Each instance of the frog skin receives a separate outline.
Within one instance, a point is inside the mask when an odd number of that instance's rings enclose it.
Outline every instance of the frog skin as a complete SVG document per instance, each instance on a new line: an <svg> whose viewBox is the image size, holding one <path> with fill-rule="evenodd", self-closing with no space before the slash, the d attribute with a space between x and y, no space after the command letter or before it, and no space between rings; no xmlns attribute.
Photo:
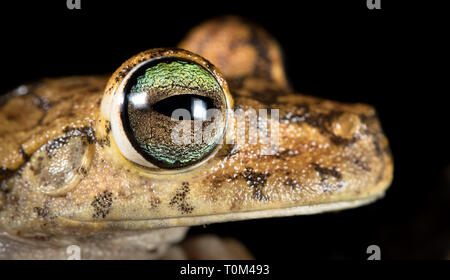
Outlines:
<svg viewBox="0 0 450 280"><path fill-rule="evenodd" d="M319 213L357 207L370 203L383 196L393 177L393 162L387 139L384 135L374 108L364 104L349 104L298 94L290 86L285 76L281 50L275 40L261 28L238 17L225 17L205 22L191 30L176 49L151 49L134 56L117 69L112 76L76 76L44 79L22 86L3 96L0 102L0 241L0 258L66 258L66 246L73 244L81 246L82 258L161 258L176 243L183 238L189 226L249 219ZM118 88L126 77L138 64L154 58L167 56L183 58L198 63L214 75L227 96L230 108L255 109L264 108L279 109L279 145L277 153L266 155L261 153L261 144L223 144L208 159L193 167L180 171L155 170L130 161L123 155L113 134L114 122L112 105Z"/></svg>

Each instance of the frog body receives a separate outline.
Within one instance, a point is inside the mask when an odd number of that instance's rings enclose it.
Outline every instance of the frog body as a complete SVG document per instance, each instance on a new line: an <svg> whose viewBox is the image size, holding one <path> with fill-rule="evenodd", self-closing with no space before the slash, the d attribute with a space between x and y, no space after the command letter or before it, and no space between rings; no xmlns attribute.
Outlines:
<svg viewBox="0 0 450 280"><path fill-rule="evenodd" d="M393 163L387 139L384 135L374 108L364 104L347 104L299 94L292 90L287 81L278 44L263 30L237 17L226 17L207 22L193 29L176 49L155 49L144 52L128 60L111 76L78 76L44 79L35 83L21 86L0 99L0 229L3 233L0 240L9 250L0 250L0 258L64 258L66 245L77 244L85 246L85 258L160 258L172 244L182 240L188 226L256 218L318 213L356 207L372 202L383 196L392 179ZM129 161L124 155L114 133L116 124L111 107L118 88L137 65L156 57L177 57L194 61L215 75L219 84L229 96L227 105L233 109L278 109L279 141L276 152L261 154L261 145L225 143L203 163L185 170L157 171ZM36 249L29 253L18 253L23 246Z"/></svg>

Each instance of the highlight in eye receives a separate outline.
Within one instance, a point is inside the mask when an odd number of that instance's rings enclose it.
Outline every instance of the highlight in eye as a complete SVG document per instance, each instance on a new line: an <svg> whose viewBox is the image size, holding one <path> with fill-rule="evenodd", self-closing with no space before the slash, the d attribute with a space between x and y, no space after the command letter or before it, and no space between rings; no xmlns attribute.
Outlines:
<svg viewBox="0 0 450 280"><path fill-rule="evenodd" d="M174 111L181 108L187 110L194 120L206 120L208 110L213 109L214 105L212 99L205 97L194 95L187 94L185 95L178 95L167 98L162 100L158 102L152 106L155 111L164 115L171 117Z"/></svg>
<svg viewBox="0 0 450 280"><path fill-rule="evenodd" d="M171 169L185 167L200 162L213 152L224 134L224 122L226 106L226 98L222 88L214 76L207 70L197 63L177 58L167 58L155 60L143 65L131 75L124 89L124 100L121 110L121 118L126 136L132 146L144 159L161 168Z"/></svg>

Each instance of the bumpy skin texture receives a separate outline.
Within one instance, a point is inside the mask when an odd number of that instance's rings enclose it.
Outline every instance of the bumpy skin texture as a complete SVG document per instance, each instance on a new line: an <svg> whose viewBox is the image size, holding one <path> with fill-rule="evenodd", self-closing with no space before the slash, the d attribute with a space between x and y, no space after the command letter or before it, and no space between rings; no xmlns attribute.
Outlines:
<svg viewBox="0 0 450 280"><path fill-rule="evenodd" d="M0 105L0 229L12 237L55 243L81 239L100 234L137 232L151 229L262 217L312 213L358 206L383 195L392 180L393 164L387 140L383 133L374 108L363 104L346 104L297 94L289 87L284 74L280 50L276 42L261 29L232 16L211 21L197 27L183 40L180 47L209 59L201 63L212 71L220 70L227 81L234 101L234 108L279 108L280 143L278 152L273 155L260 155L260 144L238 146L225 144L212 159L197 168L174 174L152 172L127 160L121 154L111 133L111 124L103 106L107 104L121 80L137 61L131 59L119 68L108 81L104 76L80 76L43 80L20 88L3 98ZM161 49L156 52L176 52L191 56L189 52Z"/></svg>

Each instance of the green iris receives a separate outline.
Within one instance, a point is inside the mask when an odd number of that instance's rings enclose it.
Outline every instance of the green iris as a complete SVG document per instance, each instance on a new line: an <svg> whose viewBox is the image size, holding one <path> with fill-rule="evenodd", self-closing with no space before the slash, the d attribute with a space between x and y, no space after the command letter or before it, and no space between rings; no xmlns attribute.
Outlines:
<svg viewBox="0 0 450 280"><path fill-rule="evenodd" d="M136 150L146 159L155 165L162 168L181 168L197 163L208 156L218 144L224 132L223 122L226 105L225 96L221 87L213 75L199 64L182 60L164 60L144 66L136 71L129 81L125 91L126 97L122 116L128 138ZM174 129L178 129L181 124L185 129L181 130L185 141L181 143L174 140L174 135L178 138L178 132L174 134ZM203 137L204 128L215 124L213 132L209 137ZM183 109L185 113L181 119L170 117L178 109ZM216 109L215 113L220 111L220 119L217 114L212 117L209 113L211 109ZM202 141L198 141L199 134Z"/></svg>
<svg viewBox="0 0 450 280"><path fill-rule="evenodd" d="M139 92L151 89L158 89L163 90L175 87L195 89L205 91L214 91L218 92L222 91L220 86L214 77L205 69L199 65L183 61L172 61L170 62L163 62L159 63L154 66L147 69L144 74L139 76L135 85L131 88L131 92Z"/></svg>

